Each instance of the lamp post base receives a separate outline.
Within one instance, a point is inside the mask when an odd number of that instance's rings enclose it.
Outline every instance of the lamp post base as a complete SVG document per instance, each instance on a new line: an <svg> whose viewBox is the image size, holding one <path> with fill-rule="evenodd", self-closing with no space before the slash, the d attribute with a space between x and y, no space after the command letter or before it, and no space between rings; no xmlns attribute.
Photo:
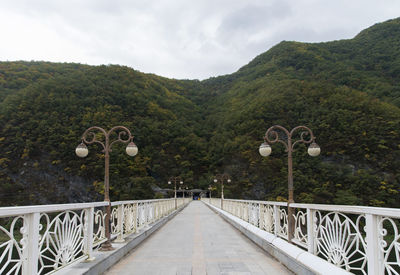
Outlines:
<svg viewBox="0 0 400 275"><path fill-rule="evenodd" d="M291 203L294 203L294 201L288 203L288 242L291 243L294 236L295 225L295 221L294 217L295 213L295 209L290 206Z"/></svg>
<svg viewBox="0 0 400 275"><path fill-rule="evenodd" d="M111 242L107 240L107 241L103 243L99 249L99 251L111 251L115 249L112 246Z"/></svg>

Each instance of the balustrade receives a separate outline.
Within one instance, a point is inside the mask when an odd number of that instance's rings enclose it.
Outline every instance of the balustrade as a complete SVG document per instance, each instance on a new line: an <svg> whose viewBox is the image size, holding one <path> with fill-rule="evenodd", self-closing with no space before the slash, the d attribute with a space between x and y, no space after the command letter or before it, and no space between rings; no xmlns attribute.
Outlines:
<svg viewBox="0 0 400 275"><path fill-rule="evenodd" d="M104 208L108 202L90 203L33 206L19 207L6 207L0 208L0 274L44 274L54 272L78 261L93 259L93 251L106 241L105 232L106 213ZM140 230L145 229L152 223L175 211L175 199L161 199L159 200L121 201L111 203L112 210L110 219L112 238L117 242L123 242L125 237ZM189 199L178 199L178 208L189 202Z"/></svg>
<svg viewBox="0 0 400 275"><path fill-rule="evenodd" d="M304 204L295 203L290 205L294 208L295 230L292 242L307 251L322 258L335 265L355 274L382 275L387 274L400 274L400 209L354 206ZM265 231L287 240L288 236L288 218L287 203L281 202L271 202L243 200L235 200L225 199L223 210ZM220 207L220 199L216 198L209 200L203 200L216 207Z"/></svg>

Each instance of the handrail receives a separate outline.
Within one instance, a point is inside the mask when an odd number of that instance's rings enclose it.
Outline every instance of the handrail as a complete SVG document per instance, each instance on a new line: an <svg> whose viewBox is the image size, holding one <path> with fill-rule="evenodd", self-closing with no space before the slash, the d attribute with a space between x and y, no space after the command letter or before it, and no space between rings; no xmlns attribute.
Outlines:
<svg viewBox="0 0 400 275"><path fill-rule="evenodd" d="M255 203L268 204L272 205L287 206L287 202L268 201L251 200L240 200L228 199L224 199L224 201L232 201L243 202L250 203L248 202Z"/></svg>
<svg viewBox="0 0 400 275"><path fill-rule="evenodd" d="M132 203L138 203L149 202L164 201L171 200L169 199L151 199L149 200L132 200L120 201L110 202L111 206L115 206L123 204Z"/></svg>
<svg viewBox="0 0 400 275"><path fill-rule="evenodd" d="M92 202L94 203L61 204L40 205L28 206L1 207L0 208L0 218L4 217L35 213L44 212L48 213L69 210L82 209L86 208L95 207L99 207L104 206L108 204L107 202Z"/></svg>
<svg viewBox="0 0 400 275"><path fill-rule="evenodd" d="M396 218L400 218L400 209L396 208L385 208L365 206L338 205L315 204L311 204L293 203L290 207L298 208L309 209L329 211L339 211L348 213L361 214L368 214L386 216Z"/></svg>

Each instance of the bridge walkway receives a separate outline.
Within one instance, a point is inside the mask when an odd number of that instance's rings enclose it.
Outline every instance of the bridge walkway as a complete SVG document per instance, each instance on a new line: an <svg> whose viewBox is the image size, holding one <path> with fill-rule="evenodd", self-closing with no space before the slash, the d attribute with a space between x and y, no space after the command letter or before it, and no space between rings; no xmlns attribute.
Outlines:
<svg viewBox="0 0 400 275"><path fill-rule="evenodd" d="M143 243L105 273L109 275L133 274L160 275L178 274L183 275L194 274L199 275L206 274L210 275L219 274L231 275L236 274L244 275L249 274L259 275L264 274L275 275L294 274L256 245L216 214L200 201L193 201L186 208Z"/></svg>

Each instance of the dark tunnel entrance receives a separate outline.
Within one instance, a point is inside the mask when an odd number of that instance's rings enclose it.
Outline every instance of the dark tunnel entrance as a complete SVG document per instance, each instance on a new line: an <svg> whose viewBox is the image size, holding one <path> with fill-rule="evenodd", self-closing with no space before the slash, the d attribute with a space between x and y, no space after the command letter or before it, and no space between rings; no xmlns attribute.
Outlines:
<svg viewBox="0 0 400 275"><path fill-rule="evenodd" d="M205 196L206 192L206 191L199 189L191 189L193 190L188 190L190 191L192 195L192 199L195 200L200 200L201 197Z"/></svg>

